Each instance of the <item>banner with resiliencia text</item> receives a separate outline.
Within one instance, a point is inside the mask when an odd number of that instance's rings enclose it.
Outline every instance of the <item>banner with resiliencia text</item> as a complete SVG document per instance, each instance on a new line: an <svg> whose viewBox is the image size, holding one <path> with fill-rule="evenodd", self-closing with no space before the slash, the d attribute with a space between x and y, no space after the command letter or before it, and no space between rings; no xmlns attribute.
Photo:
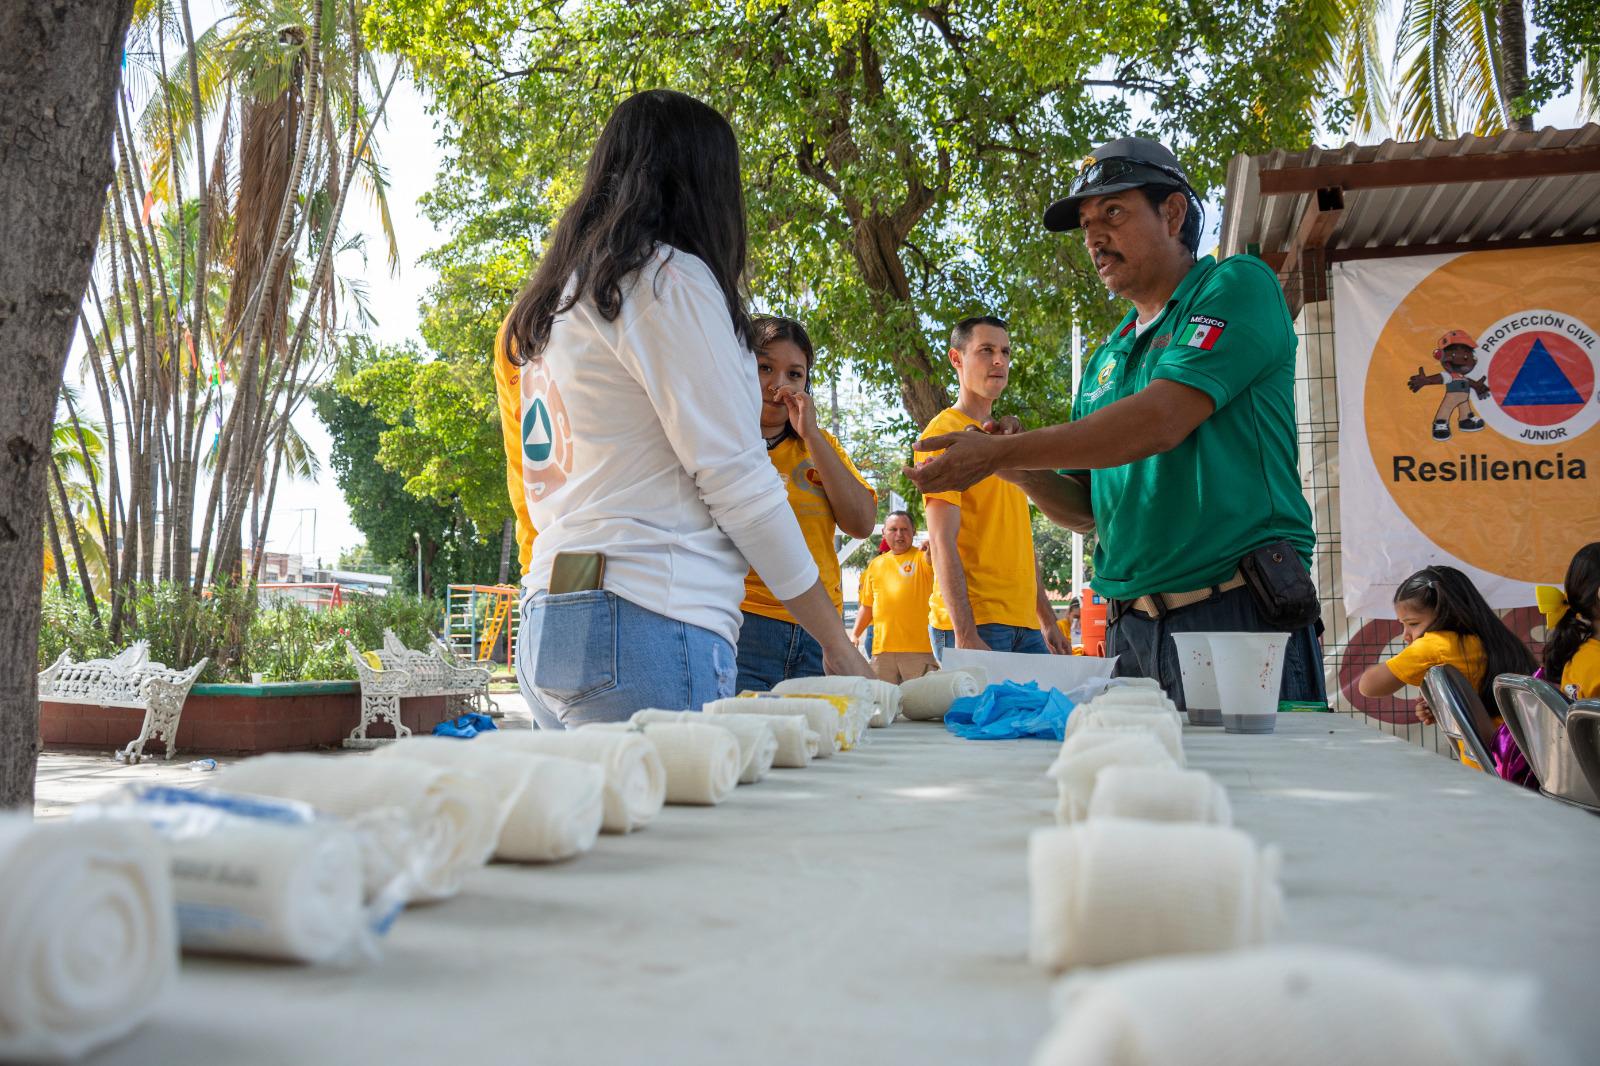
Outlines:
<svg viewBox="0 0 1600 1066"><path fill-rule="evenodd" d="M1575 551L1600 533L1600 248L1594 244L1342 262L1333 266L1335 350L1340 408L1341 568L1345 609L1352 616L1391 617L1394 587L1419 568L1438 563L1462 568L1496 609L1532 605L1534 583L1559 584Z"/></svg>

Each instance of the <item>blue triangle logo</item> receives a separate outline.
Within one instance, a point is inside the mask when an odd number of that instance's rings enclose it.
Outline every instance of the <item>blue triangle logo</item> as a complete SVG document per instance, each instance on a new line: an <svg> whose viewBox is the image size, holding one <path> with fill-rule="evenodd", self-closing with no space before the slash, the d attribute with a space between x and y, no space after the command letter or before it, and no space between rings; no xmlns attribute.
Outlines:
<svg viewBox="0 0 1600 1066"><path fill-rule="evenodd" d="M1584 400L1540 340L1536 339L1512 383L1501 406L1543 406L1582 405Z"/></svg>

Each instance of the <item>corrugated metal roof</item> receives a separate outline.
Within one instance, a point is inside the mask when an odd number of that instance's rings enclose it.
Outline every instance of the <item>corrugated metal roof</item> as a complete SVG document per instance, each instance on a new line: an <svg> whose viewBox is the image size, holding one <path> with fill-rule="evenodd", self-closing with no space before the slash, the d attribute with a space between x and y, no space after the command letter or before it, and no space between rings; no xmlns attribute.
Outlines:
<svg viewBox="0 0 1600 1066"><path fill-rule="evenodd" d="M1407 248L1486 241L1600 236L1600 172L1348 190L1329 249ZM1256 243L1264 255L1285 250L1312 192L1262 195L1262 174L1293 168L1320 168L1398 160L1436 160L1441 176L1447 176L1451 160L1466 157L1600 146L1600 126L1592 123L1577 129L1546 128L1532 132L1512 131L1490 136L1359 145L1235 157L1229 165L1221 243L1223 255L1238 254Z"/></svg>

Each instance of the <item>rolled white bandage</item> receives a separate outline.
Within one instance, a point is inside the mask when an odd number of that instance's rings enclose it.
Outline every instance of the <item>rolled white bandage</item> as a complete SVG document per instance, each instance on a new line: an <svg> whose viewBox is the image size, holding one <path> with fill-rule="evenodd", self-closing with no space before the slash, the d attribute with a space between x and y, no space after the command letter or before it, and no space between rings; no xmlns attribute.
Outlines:
<svg viewBox="0 0 1600 1066"><path fill-rule="evenodd" d="M1165 692L1158 680L1146 677L1116 677L1111 679L1112 683L1111 688L1118 688L1128 690L1134 690L1145 689L1163 693Z"/></svg>
<svg viewBox="0 0 1600 1066"><path fill-rule="evenodd" d="M809 730L817 735L817 746L813 758L829 758L838 751L838 741L843 727L838 707L826 699L794 697L741 697L711 701L702 708L703 713L715 715L726 714L751 714L806 717Z"/></svg>
<svg viewBox="0 0 1600 1066"><path fill-rule="evenodd" d="M703 712L646 709L635 713L630 721L638 725L669 723L709 724L729 730L739 744L741 763L739 784L752 784L760 781L772 768L778 751L778 740L773 726L780 719L757 716L705 716Z"/></svg>
<svg viewBox="0 0 1600 1066"><path fill-rule="evenodd" d="M969 669L956 670L940 670L901 683L901 712L909 720L941 720L955 699L979 695L983 686Z"/></svg>
<svg viewBox="0 0 1600 1066"><path fill-rule="evenodd" d="M786 679L774 686L772 690L775 694L798 695L821 693L844 695L869 701L874 706L868 725L877 728L886 727L899 715L901 699L899 686L874 679L841 676Z"/></svg>
<svg viewBox="0 0 1600 1066"><path fill-rule="evenodd" d="M860 742L877 707L876 697L865 679L853 678L841 678L833 680L848 682L850 691L835 691L830 687L814 687L811 682L828 679L803 678L779 683L793 686L781 692L776 688L769 693L740 692L740 698L806 698L823 700L834 704L840 716L840 728L836 738L836 746L839 751L850 751Z"/></svg>
<svg viewBox="0 0 1600 1066"><path fill-rule="evenodd" d="M1058 793L1057 820L1061 825L1076 822L1085 817L1097 774L1107 766L1120 765L1176 767L1164 746L1152 735L1083 728L1064 741L1059 756L1046 773L1057 782Z"/></svg>
<svg viewBox="0 0 1600 1066"><path fill-rule="evenodd" d="M29 814L5 812L0 813L0 1046L0 1060L73 1059L128 1034L147 1019L172 982L178 965L174 901L166 854L157 838L146 826L99 820L34 822Z"/></svg>
<svg viewBox="0 0 1600 1066"><path fill-rule="evenodd" d="M1404 1063L1408 1066L1536 1066L1573 1061L1540 1022L1536 982L1526 977L1453 969L1409 966L1376 956L1336 948L1293 945L1222 954L1149 960L1065 978L1057 991L1057 1022L1033 1056L1033 1066L1282 1066L1346 1066L1357 1063Z"/></svg>
<svg viewBox="0 0 1600 1066"><path fill-rule="evenodd" d="M1175 715L1179 714L1175 704L1162 690L1143 687L1112 687L1095 697L1090 705L1099 708L1127 707L1137 709L1147 708L1163 710Z"/></svg>
<svg viewBox="0 0 1600 1066"><path fill-rule="evenodd" d="M308 754L267 754L224 767L210 783L215 789L301 801L320 811L349 819L358 825L365 815L400 814L413 833L415 852L407 857L413 885L408 897L411 901L448 898L457 892L466 873L485 863L493 851L505 797L496 794L488 780L474 774L397 757L331 756Z"/></svg>
<svg viewBox="0 0 1600 1066"><path fill-rule="evenodd" d="M1087 818L1117 817L1162 822L1188 822L1231 826L1231 807L1225 790L1205 771L1143 766L1109 766L1101 769L1097 775L1087 808Z"/></svg>
<svg viewBox="0 0 1600 1066"><path fill-rule="evenodd" d="M1181 728L1177 716L1163 711L1133 710L1116 707L1104 708L1092 705L1082 711L1079 725L1072 733L1088 729L1100 729L1121 732L1146 733L1156 738L1167 750L1178 767L1185 766Z"/></svg>
<svg viewBox="0 0 1600 1066"><path fill-rule="evenodd" d="M767 725L777 742L771 766L777 768L805 768L817 754L819 738L804 714L746 714L731 710L713 713L717 721L750 722ZM709 709L700 713L713 714Z"/></svg>
<svg viewBox="0 0 1600 1066"><path fill-rule="evenodd" d="M1053 969L1110 964L1159 955L1229 950L1261 943L1282 917L1282 897L1278 882L1279 854L1275 847L1259 848L1248 834L1223 826L1147 822L1106 818L1068 827L1037 829L1030 835L1029 864L1032 962Z"/></svg>
<svg viewBox="0 0 1600 1066"><path fill-rule="evenodd" d="M640 733L599 730L500 730L480 734L471 743L487 743L512 750L575 759L599 766L604 772L602 832L627 833L643 828L660 812L666 796L666 773L655 748Z"/></svg>
<svg viewBox="0 0 1600 1066"><path fill-rule="evenodd" d="M742 765L738 740L731 731L713 723L660 722L647 724L627 723L596 723L580 727L579 732L587 730L636 731L655 747L666 773L665 803L675 805L717 805L735 790L738 784Z"/></svg>
<svg viewBox="0 0 1600 1066"><path fill-rule="evenodd" d="M514 751L488 743L439 736L415 735L377 749L374 758L399 757L475 773L489 780L496 793L504 798L494 857L507 862L557 862L593 848L603 820L605 773L599 766L576 759Z"/></svg>

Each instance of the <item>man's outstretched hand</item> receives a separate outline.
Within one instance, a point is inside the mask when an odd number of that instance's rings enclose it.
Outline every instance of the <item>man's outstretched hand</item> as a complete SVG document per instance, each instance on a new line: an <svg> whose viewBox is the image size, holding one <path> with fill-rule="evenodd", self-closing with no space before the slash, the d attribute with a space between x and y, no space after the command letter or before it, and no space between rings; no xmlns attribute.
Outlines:
<svg viewBox="0 0 1600 1066"><path fill-rule="evenodd" d="M915 451L941 453L918 465L906 467L905 472L923 493L963 491L994 473L1002 466L1000 461L1004 435L970 430L924 438L915 445Z"/></svg>

